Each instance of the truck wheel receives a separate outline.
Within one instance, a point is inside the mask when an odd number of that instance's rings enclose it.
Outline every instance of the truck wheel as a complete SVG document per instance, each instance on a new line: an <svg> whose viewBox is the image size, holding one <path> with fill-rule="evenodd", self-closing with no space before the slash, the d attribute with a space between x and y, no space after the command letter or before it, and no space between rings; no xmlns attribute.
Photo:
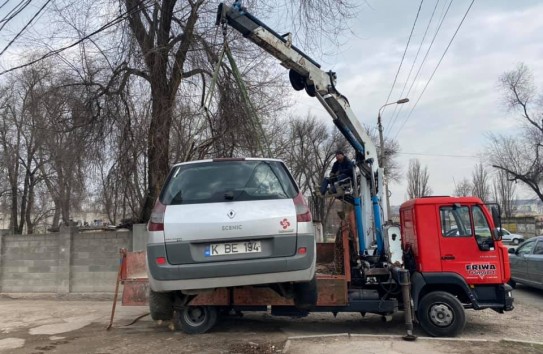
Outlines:
<svg viewBox="0 0 543 354"><path fill-rule="evenodd" d="M297 309L304 310L309 310L316 305L318 296L317 291L317 281L315 276L308 282L294 283L294 302Z"/></svg>
<svg viewBox="0 0 543 354"><path fill-rule="evenodd" d="M422 328L430 335L436 337L443 337L448 336L453 337L458 335L462 332L466 322L464 309L461 303L456 297L449 293L441 291L435 291L424 296L420 302L417 315Z"/></svg>
<svg viewBox="0 0 543 354"><path fill-rule="evenodd" d="M176 310L174 320L177 327L187 334L202 334L208 331L217 323L218 317L218 312L216 307L210 306L186 306L179 310Z"/></svg>
<svg viewBox="0 0 543 354"><path fill-rule="evenodd" d="M165 293L155 292L152 290L150 290L149 297L149 307L151 318L154 320L163 320L165 321L173 319L173 297L171 293Z"/></svg>
<svg viewBox="0 0 543 354"><path fill-rule="evenodd" d="M517 245L520 243L520 240L515 238L515 239L512 240L512 244Z"/></svg>

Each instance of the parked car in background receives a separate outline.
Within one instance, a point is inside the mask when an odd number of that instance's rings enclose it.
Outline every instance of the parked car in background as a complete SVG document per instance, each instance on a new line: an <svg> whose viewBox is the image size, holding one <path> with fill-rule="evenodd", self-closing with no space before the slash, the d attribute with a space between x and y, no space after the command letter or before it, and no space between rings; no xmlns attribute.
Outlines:
<svg viewBox="0 0 543 354"><path fill-rule="evenodd" d="M525 238L523 235L511 233L507 229L503 228L501 228L502 234L503 234L502 239L502 241L516 245L521 244L519 243L524 242Z"/></svg>
<svg viewBox="0 0 543 354"><path fill-rule="evenodd" d="M519 283L536 288L543 289L543 236L537 236L527 240L516 248L509 249L511 275L510 286L515 287L517 283Z"/></svg>

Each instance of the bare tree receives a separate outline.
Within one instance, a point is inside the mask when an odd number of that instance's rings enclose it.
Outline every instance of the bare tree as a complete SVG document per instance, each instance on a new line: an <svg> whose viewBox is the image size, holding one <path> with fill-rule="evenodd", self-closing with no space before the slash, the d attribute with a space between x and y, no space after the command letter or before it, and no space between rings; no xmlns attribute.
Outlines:
<svg viewBox="0 0 543 354"><path fill-rule="evenodd" d="M293 119L288 123L289 130L287 135L287 139L289 148L285 151L284 158L295 179L303 192L309 192L312 196L316 195L322 181L326 173L330 168L334 160L334 153L337 148L346 149L346 143L339 133L333 128L328 128L324 122L318 121L316 117L309 115L302 119ZM312 198L313 210L316 214L314 218L321 221L325 227L328 214L332 205L331 200L327 200L323 198Z"/></svg>
<svg viewBox="0 0 543 354"><path fill-rule="evenodd" d="M466 178L462 179L457 185L455 182L455 188L453 194L455 196L470 196L472 195L473 187L472 183Z"/></svg>
<svg viewBox="0 0 543 354"><path fill-rule="evenodd" d="M473 185L472 195L478 197L484 202L488 202L491 193L489 183L489 175L482 162L477 164L476 165L472 173L472 187Z"/></svg>
<svg viewBox="0 0 543 354"><path fill-rule="evenodd" d="M10 228L14 234L21 234L25 230L29 233L33 233L34 223L35 190L40 182L39 169L43 162L38 159L38 152L47 136L40 130L40 125L43 120L43 102L45 91L43 80L49 74L38 68L29 68L9 78L6 86L9 90L3 89L2 101L0 104L3 108L0 113L2 127L0 137L2 164L6 170L9 182L10 208Z"/></svg>
<svg viewBox="0 0 543 354"><path fill-rule="evenodd" d="M105 29L73 51L63 51L56 64L64 68L64 75L54 74L48 94L50 99L45 106L47 117L46 130L51 133L43 148L38 151L37 160L43 161L39 174L57 206L53 224L69 221L70 209L83 196L85 179L91 162L102 183L92 186L104 196L104 205L112 222L137 212L141 221L147 220L172 160L179 161L222 155L255 154L254 127L247 116L251 115L240 104L239 87L233 85L232 69L223 65L218 80L217 99L212 103L214 111L207 115L197 109L209 80L211 70L215 65L222 40L213 35L221 32L214 26L217 3L205 0L191 0L184 2L173 0L120 0L120 11L106 11L112 6L112 2L83 0L77 2L61 0L52 5L61 19L57 24L73 31L73 37L83 40L97 28ZM266 118L261 122L267 139L276 127L273 114L287 105L282 92L285 80L278 80L278 74L267 65L273 59L261 55L262 51L235 34L227 38L235 55L242 63L241 71L252 99L257 98L256 111ZM296 34L307 39L306 43L320 44L323 34L335 39L334 33L345 28L347 21L337 25L337 18L347 19L353 16L353 1L284 1L284 7L256 0L248 2L248 6L268 15L276 11L285 11L289 14L280 18L295 24ZM274 153L280 153L284 147L270 140ZM311 19L309 26L306 21L299 22L300 18ZM51 44L59 37L51 35ZM135 143L132 149L127 146L129 142ZM99 11L102 16L92 16Z"/></svg>
<svg viewBox="0 0 543 354"><path fill-rule="evenodd" d="M505 104L509 112L516 114L517 119L521 122L523 130L520 136L511 137L496 135L490 135L487 150L492 165L499 170L506 172L511 179L520 181L528 187L543 201L543 122L541 118L543 114L543 99L538 97L532 73L524 64L519 64L516 69L505 73L499 79L503 91Z"/></svg>
<svg viewBox="0 0 543 354"><path fill-rule="evenodd" d="M501 207L502 214L506 217L513 217L516 185L516 183L511 181L508 176L508 173L502 170L497 170L494 176L493 183L493 193L494 199Z"/></svg>
<svg viewBox="0 0 543 354"><path fill-rule="evenodd" d="M427 167L422 168L419 159L410 159L409 164L407 175L407 193L410 199L422 197L430 195L432 192L432 190L428 183L429 181L429 175Z"/></svg>
<svg viewBox="0 0 543 354"><path fill-rule="evenodd" d="M401 181L402 177L402 172L401 167L397 159L400 149L399 143L395 140L389 137L384 137L384 160L379 162L380 167L384 168L385 176L389 182L397 182ZM377 156L381 156L378 132L377 130L366 127L369 137L371 138L377 149Z"/></svg>
<svg viewBox="0 0 543 354"><path fill-rule="evenodd" d="M148 188L142 212L142 219L147 220L169 168L170 133L176 97L182 81L197 75L204 74L206 70L197 59L191 60L191 52L200 46L204 47L209 46L203 35L199 35L201 27L209 29L205 24L199 24L198 20L201 16L211 23L215 11L211 11L204 0L191 0L185 3L174 0L163 0L149 4L143 0L124 0L124 4L129 15L128 20L129 26L138 46L144 66L143 70L125 67L118 71L124 74L137 75L148 81L150 86L152 102L147 151L149 167L148 172ZM333 3L325 12L317 11L318 6L301 1L296 13L302 13L306 16L314 16L324 29L330 20L329 14L337 14L337 9L346 9L348 2Z"/></svg>

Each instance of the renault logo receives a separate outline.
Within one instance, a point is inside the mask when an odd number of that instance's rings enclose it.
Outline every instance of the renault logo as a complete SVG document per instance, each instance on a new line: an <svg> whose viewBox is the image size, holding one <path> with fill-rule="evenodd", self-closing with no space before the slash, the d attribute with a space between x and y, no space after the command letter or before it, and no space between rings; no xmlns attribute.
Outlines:
<svg viewBox="0 0 543 354"><path fill-rule="evenodd" d="M235 217L236 213L234 210L230 210L227 214L227 216L231 219L233 219Z"/></svg>

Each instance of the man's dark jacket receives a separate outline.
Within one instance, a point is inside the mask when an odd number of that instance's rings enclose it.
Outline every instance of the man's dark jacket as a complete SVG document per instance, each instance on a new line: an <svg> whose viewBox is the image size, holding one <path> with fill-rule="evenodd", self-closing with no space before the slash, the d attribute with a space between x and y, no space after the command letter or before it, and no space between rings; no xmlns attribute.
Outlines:
<svg viewBox="0 0 543 354"><path fill-rule="evenodd" d="M342 162L339 162L337 159L332 166L331 175L346 175L350 177L352 177L353 173L353 167L354 165L352 161L345 156Z"/></svg>

